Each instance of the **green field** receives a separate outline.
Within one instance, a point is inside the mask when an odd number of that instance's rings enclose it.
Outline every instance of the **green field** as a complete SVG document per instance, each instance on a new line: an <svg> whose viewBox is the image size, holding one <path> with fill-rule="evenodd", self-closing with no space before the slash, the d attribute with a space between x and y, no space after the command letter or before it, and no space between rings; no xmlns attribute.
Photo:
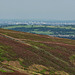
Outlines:
<svg viewBox="0 0 75 75"><path fill-rule="evenodd" d="M57 26L47 25L14 25L10 26L5 26L1 28L7 29L19 31L32 33L37 34L49 35L53 36L51 35L55 35L56 37L63 37L61 38L65 37L63 38L75 39L75 26L73 25L66 25L62 26L58 25ZM60 35L61 36L59 36L59 35ZM66 36L63 36L64 35Z"/></svg>

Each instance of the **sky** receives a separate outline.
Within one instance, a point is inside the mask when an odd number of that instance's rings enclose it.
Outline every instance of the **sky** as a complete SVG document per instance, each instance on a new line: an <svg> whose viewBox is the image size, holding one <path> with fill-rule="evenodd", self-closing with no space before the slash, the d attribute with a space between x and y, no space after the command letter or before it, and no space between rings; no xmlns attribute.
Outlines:
<svg viewBox="0 0 75 75"><path fill-rule="evenodd" d="M47 20L75 20L75 0L0 0L0 19L32 19Z"/></svg>

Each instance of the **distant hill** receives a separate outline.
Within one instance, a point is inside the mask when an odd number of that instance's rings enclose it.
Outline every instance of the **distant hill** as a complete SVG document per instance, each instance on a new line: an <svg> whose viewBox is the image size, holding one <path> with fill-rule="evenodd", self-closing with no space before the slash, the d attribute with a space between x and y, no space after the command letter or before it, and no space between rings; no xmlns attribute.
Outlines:
<svg viewBox="0 0 75 75"><path fill-rule="evenodd" d="M49 36L47 35L42 35L29 33L17 31L10 30L4 29L0 29L0 75L75 75L75 40L61 38Z"/></svg>

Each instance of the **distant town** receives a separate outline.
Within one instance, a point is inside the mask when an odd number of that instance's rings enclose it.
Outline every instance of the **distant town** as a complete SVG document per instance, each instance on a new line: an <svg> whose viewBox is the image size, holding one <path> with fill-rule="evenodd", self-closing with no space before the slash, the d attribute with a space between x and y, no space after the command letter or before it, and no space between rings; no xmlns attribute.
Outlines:
<svg viewBox="0 0 75 75"><path fill-rule="evenodd" d="M59 20L61 21L50 20L46 21L40 20L42 21L36 20L32 21L34 20L0 20L0 26L3 25L16 25L21 24L34 25L75 25L75 21L71 21L73 20L70 21L66 20L68 21L64 20L64 21Z"/></svg>

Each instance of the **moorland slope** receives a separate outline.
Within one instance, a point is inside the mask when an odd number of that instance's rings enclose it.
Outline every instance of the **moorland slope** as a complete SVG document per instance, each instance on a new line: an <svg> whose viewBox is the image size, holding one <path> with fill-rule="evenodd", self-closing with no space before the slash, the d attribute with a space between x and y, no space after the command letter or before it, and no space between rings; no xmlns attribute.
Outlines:
<svg viewBox="0 0 75 75"><path fill-rule="evenodd" d="M53 37L46 35L41 35L29 33L22 32L10 30L2 29L0 29L0 75L75 75L75 40L59 38L55 37Z"/></svg>

